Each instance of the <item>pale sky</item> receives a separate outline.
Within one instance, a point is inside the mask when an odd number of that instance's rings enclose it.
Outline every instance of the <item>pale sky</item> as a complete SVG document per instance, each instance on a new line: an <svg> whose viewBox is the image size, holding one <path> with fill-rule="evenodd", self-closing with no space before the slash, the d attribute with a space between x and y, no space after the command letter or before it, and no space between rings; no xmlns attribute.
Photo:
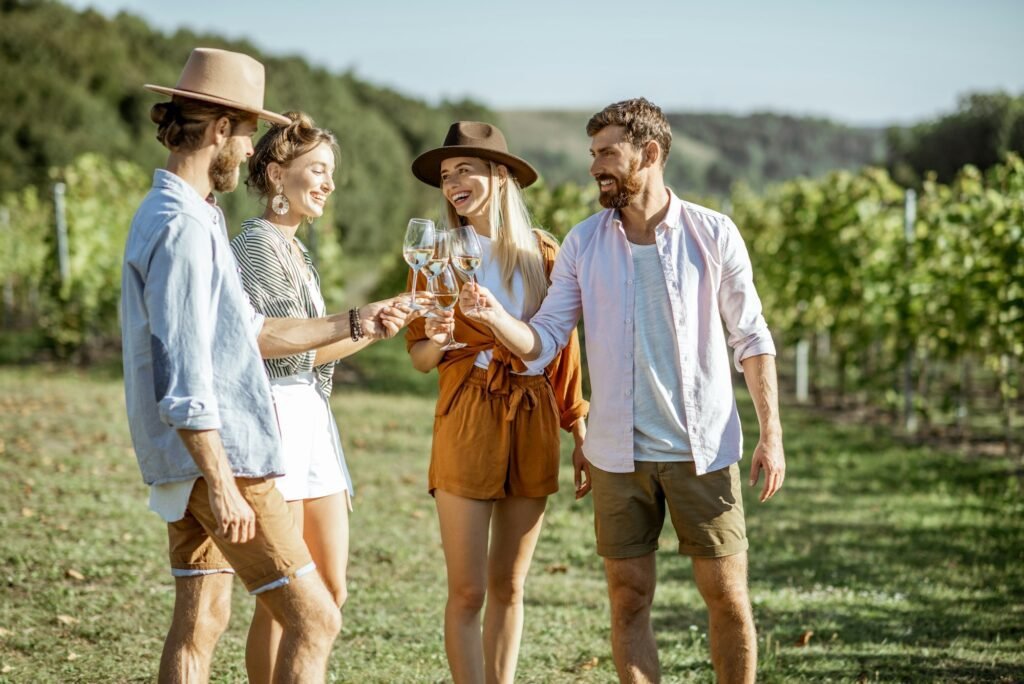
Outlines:
<svg viewBox="0 0 1024 684"><path fill-rule="evenodd" d="M1024 0L706 0L703 4L686 0L583 1L429 2L410 0L267 1L221 2L214 0L71 0L76 8L93 7L109 16L125 9L167 33L181 27L247 40L271 55L298 55L337 72L351 69L361 78L436 104L442 98L470 97L497 109L594 109L616 100L643 95L669 111L778 112L819 115L854 124L909 123L955 109L958 95L971 91L1005 90L1024 94Z"/></svg>

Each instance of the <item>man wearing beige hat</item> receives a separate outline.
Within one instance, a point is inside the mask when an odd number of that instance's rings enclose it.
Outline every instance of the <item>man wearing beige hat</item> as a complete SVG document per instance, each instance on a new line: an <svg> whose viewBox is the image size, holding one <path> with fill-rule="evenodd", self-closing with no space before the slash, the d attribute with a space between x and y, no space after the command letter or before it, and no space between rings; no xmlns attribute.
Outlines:
<svg viewBox="0 0 1024 684"><path fill-rule="evenodd" d="M225 220L211 192L229 192L237 186L240 166L253 152L252 138L259 118L286 124L289 119L263 109L264 68L248 55L201 47L193 51L175 88L147 85L148 89L173 97L152 107L159 141L171 151L165 168L155 170L153 186L134 217L125 250L121 303L126 403L132 440L144 481L151 487L150 507L167 521L172 575L176 578L175 609L160 665L160 682L206 682L213 650L228 621L233 572L284 627L274 681L323 682L331 646L340 628L340 613L315 571L311 557L272 478L283 475L276 416L260 355L285 356L351 337L386 337L398 330L401 314L381 302L320 319L264 319L253 312L244 293L228 241Z"/></svg>

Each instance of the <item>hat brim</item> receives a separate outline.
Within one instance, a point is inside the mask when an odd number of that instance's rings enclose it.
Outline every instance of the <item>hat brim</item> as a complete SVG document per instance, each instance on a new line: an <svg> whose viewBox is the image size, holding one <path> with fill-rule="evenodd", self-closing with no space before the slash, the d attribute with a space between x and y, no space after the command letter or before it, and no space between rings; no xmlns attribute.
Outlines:
<svg viewBox="0 0 1024 684"><path fill-rule="evenodd" d="M280 114L263 109L259 109L231 100L203 93L148 84L144 84L145 88L151 91L171 96L175 95L217 104L255 114L259 118L275 123L286 125L290 124L291 120Z"/></svg>
<svg viewBox="0 0 1024 684"><path fill-rule="evenodd" d="M473 146L457 146L453 145L432 149L418 156L412 163L412 172L420 180L426 184L436 187L441 187L441 177L440 166L442 161L455 157L477 157L505 165L523 188L530 186L538 179L538 173L528 162L513 155L490 149Z"/></svg>

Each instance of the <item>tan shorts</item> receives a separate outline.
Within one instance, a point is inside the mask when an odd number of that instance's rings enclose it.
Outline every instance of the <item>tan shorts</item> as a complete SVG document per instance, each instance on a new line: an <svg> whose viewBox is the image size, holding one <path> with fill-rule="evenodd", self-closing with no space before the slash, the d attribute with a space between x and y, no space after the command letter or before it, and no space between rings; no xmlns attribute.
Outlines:
<svg viewBox="0 0 1024 684"><path fill-rule="evenodd" d="M666 503L678 538L680 554L701 557L723 557L744 551L748 548L741 491L741 482L738 463L697 477L693 462L638 462L634 473L611 473L590 465L598 555L611 558L629 558L643 556L656 550L664 521Z"/></svg>
<svg viewBox="0 0 1024 684"><path fill-rule="evenodd" d="M256 530L254 538L241 545L219 538L215 533L216 525L209 501L208 487L204 478L199 478L193 487L184 518L168 524L169 550L172 573L176 578L235 571L251 594L256 594L285 585L291 580L316 569L285 500L277 489L273 480L268 478L237 478L236 482L243 497L256 514Z"/></svg>
<svg viewBox="0 0 1024 684"><path fill-rule="evenodd" d="M432 494L437 488L462 497L484 500L500 499L508 496L539 497L550 495L558 490L559 454L559 414L552 389L545 376L511 376L511 392L506 395L491 394L486 387L487 370L476 367L453 401L446 415L435 417L431 462L429 470L429 489Z"/></svg>

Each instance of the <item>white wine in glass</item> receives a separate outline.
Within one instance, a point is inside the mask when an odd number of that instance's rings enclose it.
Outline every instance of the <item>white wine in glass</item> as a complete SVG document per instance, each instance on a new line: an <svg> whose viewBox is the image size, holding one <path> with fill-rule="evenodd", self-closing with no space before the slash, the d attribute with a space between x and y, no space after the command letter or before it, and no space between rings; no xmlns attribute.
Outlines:
<svg viewBox="0 0 1024 684"><path fill-rule="evenodd" d="M439 273L428 280L428 289L434 296L433 300L435 308L439 310L448 311L454 308L457 302L460 288L458 280L450 267L445 266ZM466 343L455 341L453 328L445 345L439 348L444 351L465 347Z"/></svg>
<svg viewBox="0 0 1024 684"><path fill-rule="evenodd" d="M469 279L476 283L475 274L481 266L482 262L483 250L476 232L472 226L460 226L451 230L450 256L452 264ZM472 310L476 311L478 307L474 306Z"/></svg>
<svg viewBox="0 0 1024 684"><path fill-rule="evenodd" d="M435 231L435 243L433 253L426 263L425 267L430 277L436 276L444 270L449 265L450 257L450 242L448 230L439 229Z"/></svg>
<svg viewBox="0 0 1024 684"><path fill-rule="evenodd" d="M410 307L415 310L422 309L416 300L416 286L419 272L433 256L436 237L436 233L433 221L428 219L414 218L409 221L405 235L403 247L403 257L413 271L412 288L410 296Z"/></svg>

